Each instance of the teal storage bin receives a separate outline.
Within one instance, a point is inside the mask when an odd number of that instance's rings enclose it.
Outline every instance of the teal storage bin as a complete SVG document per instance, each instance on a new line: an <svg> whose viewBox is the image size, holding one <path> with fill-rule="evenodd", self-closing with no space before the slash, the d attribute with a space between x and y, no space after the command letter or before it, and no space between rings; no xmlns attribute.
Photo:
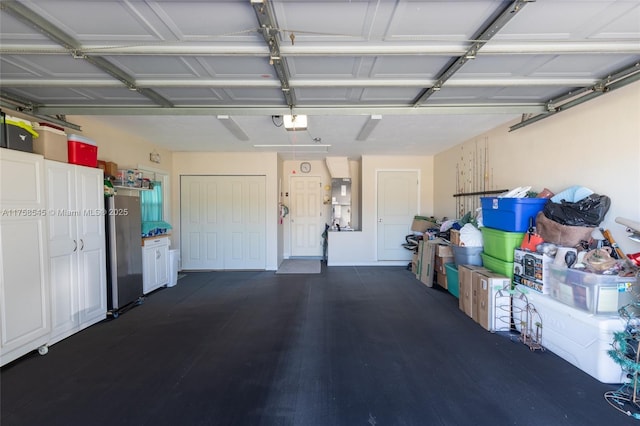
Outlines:
<svg viewBox="0 0 640 426"><path fill-rule="evenodd" d="M447 290L453 295L457 298L459 298L459 289L458 270L458 266L452 263L445 264L447 280Z"/></svg>
<svg viewBox="0 0 640 426"><path fill-rule="evenodd" d="M509 232L487 227L480 228L483 236L484 253L494 258L507 262L514 262L514 250L520 246L526 234L524 233Z"/></svg>
<svg viewBox="0 0 640 426"><path fill-rule="evenodd" d="M513 282L513 266L514 262L507 262L488 255L486 253L482 253L481 255L483 262L484 267L491 271L507 277Z"/></svg>

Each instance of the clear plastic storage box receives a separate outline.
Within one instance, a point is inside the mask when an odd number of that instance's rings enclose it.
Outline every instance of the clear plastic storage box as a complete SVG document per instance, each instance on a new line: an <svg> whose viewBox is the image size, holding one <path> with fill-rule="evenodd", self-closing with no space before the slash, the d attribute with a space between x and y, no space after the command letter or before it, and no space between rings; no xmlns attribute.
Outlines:
<svg viewBox="0 0 640 426"><path fill-rule="evenodd" d="M550 272L549 287L549 293L550 297L566 305L597 315L617 315L619 308L636 301L638 296L636 284L636 277L624 277L617 275L602 275L568 268L551 263L549 267Z"/></svg>

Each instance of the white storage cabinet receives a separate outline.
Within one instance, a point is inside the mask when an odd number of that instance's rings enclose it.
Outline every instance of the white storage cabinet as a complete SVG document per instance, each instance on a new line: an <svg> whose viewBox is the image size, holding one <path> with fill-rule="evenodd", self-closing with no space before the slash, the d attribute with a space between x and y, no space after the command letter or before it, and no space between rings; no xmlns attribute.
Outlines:
<svg viewBox="0 0 640 426"><path fill-rule="evenodd" d="M170 239L167 236L149 239L144 239L142 250L143 268L143 292L145 295L163 286L169 284L169 253Z"/></svg>
<svg viewBox="0 0 640 426"><path fill-rule="evenodd" d="M0 148L0 365L4 365L36 349L45 354L51 329L49 304L50 299L47 240L46 205L44 185L44 159L40 155Z"/></svg>
<svg viewBox="0 0 640 426"><path fill-rule="evenodd" d="M106 318L107 307L106 292L106 251L103 176L103 171L99 169L45 160L46 189L48 208L51 213L47 216L49 232L49 262L51 291L52 331L50 345Z"/></svg>

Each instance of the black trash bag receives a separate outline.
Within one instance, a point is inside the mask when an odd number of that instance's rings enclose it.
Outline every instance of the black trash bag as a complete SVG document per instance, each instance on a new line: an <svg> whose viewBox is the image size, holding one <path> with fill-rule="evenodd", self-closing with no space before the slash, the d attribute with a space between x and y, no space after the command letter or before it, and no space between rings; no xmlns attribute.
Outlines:
<svg viewBox="0 0 640 426"><path fill-rule="evenodd" d="M592 194L576 202L568 202L563 200L559 203L550 202L546 203L543 209L543 214L548 218L563 225L576 226L597 227L603 220L609 209L611 201L607 195Z"/></svg>

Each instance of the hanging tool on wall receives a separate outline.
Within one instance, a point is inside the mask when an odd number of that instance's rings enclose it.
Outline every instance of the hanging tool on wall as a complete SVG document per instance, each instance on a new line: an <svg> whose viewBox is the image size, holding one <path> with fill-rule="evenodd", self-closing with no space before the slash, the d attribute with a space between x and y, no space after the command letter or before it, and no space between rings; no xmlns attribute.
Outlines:
<svg viewBox="0 0 640 426"><path fill-rule="evenodd" d="M280 216L279 223L281 224L283 223L283 219L289 214L289 209L285 204L281 203L279 204L280 212Z"/></svg>

